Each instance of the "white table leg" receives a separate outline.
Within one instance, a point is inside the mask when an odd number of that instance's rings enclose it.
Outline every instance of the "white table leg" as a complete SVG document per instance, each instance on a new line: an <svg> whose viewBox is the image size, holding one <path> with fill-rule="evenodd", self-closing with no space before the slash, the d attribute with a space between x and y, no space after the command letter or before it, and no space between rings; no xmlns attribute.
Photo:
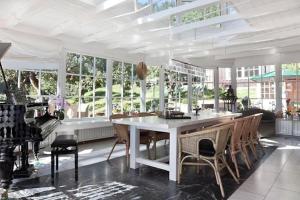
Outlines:
<svg viewBox="0 0 300 200"><path fill-rule="evenodd" d="M177 128L174 128L170 130L170 141L169 148L170 146L169 157L169 164L170 168L169 175L169 180L176 181L177 181L177 162L177 152L178 154L177 145L177 140L178 134L179 132Z"/></svg>
<svg viewBox="0 0 300 200"><path fill-rule="evenodd" d="M138 163L136 162L136 158L138 157L140 152L139 148L140 142L140 138L139 129L136 128L136 126L130 126L130 168L135 169L139 167Z"/></svg>

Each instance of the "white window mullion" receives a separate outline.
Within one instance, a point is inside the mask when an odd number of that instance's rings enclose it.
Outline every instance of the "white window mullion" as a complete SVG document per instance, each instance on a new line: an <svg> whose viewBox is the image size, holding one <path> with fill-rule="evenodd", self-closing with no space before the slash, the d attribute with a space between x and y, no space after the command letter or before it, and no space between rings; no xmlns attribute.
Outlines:
<svg viewBox="0 0 300 200"><path fill-rule="evenodd" d="M82 57L81 53L79 59L80 63L79 78L79 92L78 90L79 98L78 106L77 113L79 110L79 116L77 117L81 119L81 98L82 82Z"/></svg>
<svg viewBox="0 0 300 200"><path fill-rule="evenodd" d="M96 89L95 87L96 77L97 79L96 74L96 57L94 57L93 62L94 60L93 65L93 104L92 102L93 108L93 117L95 117L95 89Z"/></svg>
<svg viewBox="0 0 300 200"><path fill-rule="evenodd" d="M131 111L133 111L133 96L134 82L133 73L134 67L133 66L135 65L131 64Z"/></svg>
<svg viewBox="0 0 300 200"><path fill-rule="evenodd" d="M124 82L125 84L124 77L124 62L122 62L121 73L121 87L120 85L121 89L121 112L123 113L124 112L123 109L123 105L124 91Z"/></svg>

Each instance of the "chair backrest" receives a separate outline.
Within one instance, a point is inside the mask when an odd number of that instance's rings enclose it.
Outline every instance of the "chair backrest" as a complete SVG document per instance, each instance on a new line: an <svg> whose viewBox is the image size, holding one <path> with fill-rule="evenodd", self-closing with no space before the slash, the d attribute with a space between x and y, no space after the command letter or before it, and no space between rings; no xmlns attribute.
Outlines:
<svg viewBox="0 0 300 200"><path fill-rule="evenodd" d="M214 149L216 154L224 153L229 137L233 129L233 124L228 124L226 125L220 126L212 128L207 128L207 129L179 136L179 148L181 152L190 153L188 154L198 155L199 153L199 142L204 139L208 139L208 140L212 141Z"/></svg>
<svg viewBox="0 0 300 200"><path fill-rule="evenodd" d="M249 116L242 118L245 120L243 129L242 133L241 138L243 142L247 142L250 141L251 137L251 130L252 122L254 118L253 116Z"/></svg>
<svg viewBox="0 0 300 200"><path fill-rule="evenodd" d="M230 145L231 151L236 151L240 149L241 140L241 136L244 131L246 123L244 122L246 122L245 118L239 118L234 120L234 128L231 136Z"/></svg>
<svg viewBox="0 0 300 200"><path fill-rule="evenodd" d="M128 142L129 144L129 132L128 125L124 125L118 124L113 123L113 128L114 126L116 136L119 142ZM114 119L129 118L130 116L123 114L114 114L110 116L110 122L113 118Z"/></svg>
<svg viewBox="0 0 300 200"><path fill-rule="evenodd" d="M259 113L252 115L254 119L252 120L255 122L251 123L254 125L251 128L251 139L256 139L258 136L258 130L263 114L264 113Z"/></svg>

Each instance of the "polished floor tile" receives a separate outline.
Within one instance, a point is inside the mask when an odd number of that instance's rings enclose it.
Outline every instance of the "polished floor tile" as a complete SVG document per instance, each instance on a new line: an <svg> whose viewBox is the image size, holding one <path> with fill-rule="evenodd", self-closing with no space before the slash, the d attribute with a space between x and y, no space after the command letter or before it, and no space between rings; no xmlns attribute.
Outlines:
<svg viewBox="0 0 300 200"><path fill-rule="evenodd" d="M243 200L249 198L247 197L244 198L242 194L246 194L250 193L254 195L261 195L256 198L260 199L262 195L264 200L300 200L300 191L299 187L300 183L300 139L297 137L275 137L271 138L263 139L264 144L274 144L278 146L278 147L266 160L239 188L229 199L239 200Z"/></svg>
<svg viewBox="0 0 300 200"><path fill-rule="evenodd" d="M274 188L276 187L272 188L266 197L265 200L299 200L300 198L300 193L290 191L278 188Z"/></svg>

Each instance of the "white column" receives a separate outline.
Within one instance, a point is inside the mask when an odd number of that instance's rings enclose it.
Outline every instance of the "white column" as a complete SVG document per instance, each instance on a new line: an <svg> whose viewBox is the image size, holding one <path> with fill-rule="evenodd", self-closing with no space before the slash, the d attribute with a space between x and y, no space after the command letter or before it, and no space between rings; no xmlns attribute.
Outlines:
<svg viewBox="0 0 300 200"><path fill-rule="evenodd" d="M58 70L57 74L58 78L57 83L57 96L65 97L66 94L65 93L66 76L66 62L67 52L63 49L61 52L60 64Z"/></svg>
<svg viewBox="0 0 300 200"><path fill-rule="evenodd" d="M140 99L141 97L141 103L140 112L146 112L146 80L144 79L145 80L140 80L141 90L141 94Z"/></svg>
<svg viewBox="0 0 300 200"><path fill-rule="evenodd" d="M218 111L219 111L219 69L218 67L214 69L214 87L215 89L214 88L215 104L215 110Z"/></svg>
<svg viewBox="0 0 300 200"><path fill-rule="evenodd" d="M188 74L188 113L192 113L192 108L193 110L192 105L193 96L192 92L193 88L192 87L192 75L190 74Z"/></svg>
<svg viewBox="0 0 300 200"><path fill-rule="evenodd" d="M278 111L281 111L282 109L282 79L281 75L282 73L281 64L276 64L275 67L275 89L276 93L275 91L276 99L276 109L274 110Z"/></svg>
<svg viewBox="0 0 300 200"><path fill-rule="evenodd" d="M112 113L112 75L113 69L112 71L113 65L113 61L109 59L107 59L106 62L106 94L106 117L109 117Z"/></svg>
<svg viewBox="0 0 300 200"><path fill-rule="evenodd" d="M162 111L164 110L165 103L164 96L164 85L165 75L165 71L163 67L164 66L161 66L159 72L159 110Z"/></svg>
<svg viewBox="0 0 300 200"><path fill-rule="evenodd" d="M234 90L236 96L237 94L237 77L236 68L234 65L231 69L231 85L233 90Z"/></svg>

